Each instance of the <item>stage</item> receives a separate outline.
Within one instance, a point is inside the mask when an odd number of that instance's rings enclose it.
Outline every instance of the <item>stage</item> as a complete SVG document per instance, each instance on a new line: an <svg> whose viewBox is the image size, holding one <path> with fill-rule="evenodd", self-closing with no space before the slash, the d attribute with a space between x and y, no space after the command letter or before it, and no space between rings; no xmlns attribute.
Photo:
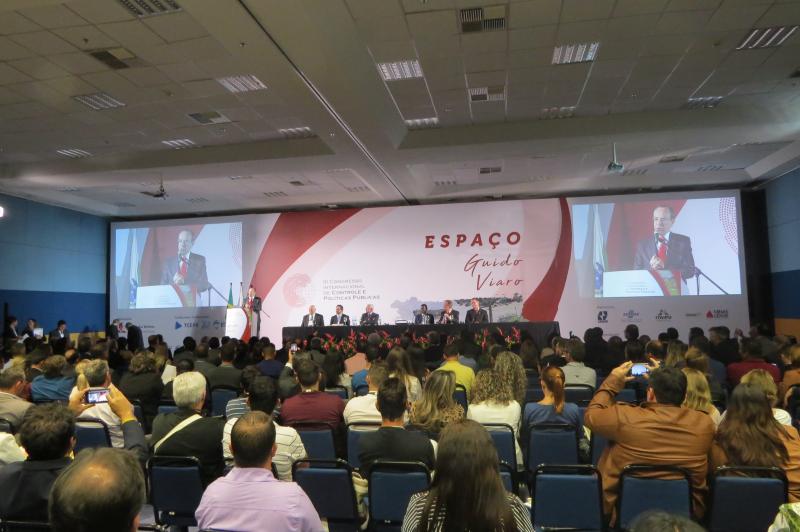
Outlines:
<svg viewBox="0 0 800 532"><path fill-rule="evenodd" d="M422 336L431 331L436 331L445 337L456 336L465 328L469 328L478 333L486 332L491 333L500 330L504 337L512 336L514 328L521 332L526 331L533 339L539 349L547 346L547 339L552 334L560 334L559 321L549 322L519 322L493 323L477 325L458 324L426 325L403 324L370 326L362 326L286 327L282 329L283 338L305 338L312 335L317 335L323 337L330 335L338 340L349 336L353 331L357 334L369 334L373 332L384 332L393 337L397 337L408 331L417 336Z"/></svg>

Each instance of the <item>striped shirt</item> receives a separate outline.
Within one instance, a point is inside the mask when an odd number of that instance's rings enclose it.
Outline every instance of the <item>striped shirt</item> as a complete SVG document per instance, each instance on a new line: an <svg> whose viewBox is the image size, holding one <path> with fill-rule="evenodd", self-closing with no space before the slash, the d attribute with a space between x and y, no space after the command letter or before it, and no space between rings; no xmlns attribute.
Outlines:
<svg viewBox="0 0 800 532"><path fill-rule="evenodd" d="M292 481L292 466L296 461L307 458L306 451L297 431L293 428L279 425L273 422L276 430L276 437L275 442L277 449L273 461L280 480ZM231 433L233 426L239 418L229 418L224 426L222 442L223 452L225 460L232 460L233 456L230 449Z"/></svg>
<svg viewBox="0 0 800 532"><path fill-rule="evenodd" d="M237 418L242 416L251 410L247 404L247 397L240 397L230 400L227 404L225 417L229 420L233 418Z"/></svg>
<svg viewBox="0 0 800 532"><path fill-rule="evenodd" d="M410 499L402 525L402 532L415 532L418 528L423 517L423 513L429 492L425 491L420 493L414 494ZM513 515L517 530L520 532L533 532L533 527L531 522L530 511L517 496L511 493L507 493L507 499ZM437 523L433 530L437 531L441 531L443 526L443 521Z"/></svg>

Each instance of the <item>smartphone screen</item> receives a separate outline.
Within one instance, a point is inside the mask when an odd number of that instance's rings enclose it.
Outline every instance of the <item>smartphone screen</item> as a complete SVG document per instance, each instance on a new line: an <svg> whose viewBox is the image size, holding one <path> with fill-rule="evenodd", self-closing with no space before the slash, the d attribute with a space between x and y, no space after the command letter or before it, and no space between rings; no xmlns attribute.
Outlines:
<svg viewBox="0 0 800 532"><path fill-rule="evenodd" d="M641 376L649 373L649 369L647 364L641 363L637 363L639 364L634 364L631 368L631 376Z"/></svg>
<svg viewBox="0 0 800 532"><path fill-rule="evenodd" d="M293 353L298 351L298 347L297 344L294 343L290 345L290 351Z"/></svg>
<svg viewBox="0 0 800 532"><path fill-rule="evenodd" d="M85 399L86 404L108 403L108 388L94 388L90 389L86 392Z"/></svg>

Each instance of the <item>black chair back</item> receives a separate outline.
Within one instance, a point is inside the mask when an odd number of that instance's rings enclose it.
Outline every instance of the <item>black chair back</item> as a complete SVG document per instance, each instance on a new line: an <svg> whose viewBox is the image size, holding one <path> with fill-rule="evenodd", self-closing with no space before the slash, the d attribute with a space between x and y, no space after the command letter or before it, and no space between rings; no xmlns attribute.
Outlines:
<svg viewBox="0 0 800 532"><path fill-rule="evenodd" d="M157 524L165 526L177 526L181 527L196 526L195 512L198 507L204 491L199 460L193 457L159 456L153 456L148 461L146 466L149 485L151 502Z"/></svg>
<svg viewBox="0 0 800 532"><path fill-rule="evenodd" d="M619 493L617 503L617 526L627 529L635 518L642 513L653 510L660 510L673 514L691 518L692 512L692 495L691 476L688 470L677 466L641 464L632 464L623 468L620 478Z"/></svg>
<svg viewBox="0 0 800 532"><path fill-rule="evenodd" d="M107 447L111 447L111 442L108 427L103 421L92 418L82 418L80 417L76 419L75 428L75 432L76 442L74 448L75 454L86 448Z"/></svg>

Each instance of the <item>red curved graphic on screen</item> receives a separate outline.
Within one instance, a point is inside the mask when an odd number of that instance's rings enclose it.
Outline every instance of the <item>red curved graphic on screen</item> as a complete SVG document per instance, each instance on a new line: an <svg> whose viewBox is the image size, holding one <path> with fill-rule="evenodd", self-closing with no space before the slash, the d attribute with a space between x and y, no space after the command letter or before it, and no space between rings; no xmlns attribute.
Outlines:
<svg viewBox="0 0 800 532"><path fill-rule="evenodd" d="M571 258L572 228L569 207L565 198L560 198L561 218L561 231L554 258L548 270L535 290L526 300L523 305L522 312L523 317L530 321L551 321L555 319L566 282Z"/></svg>
<svg viewBox="0 0 800 532"><path fill-rule="evenodd" d="M259 294L268 295L277 281L289 267L317 242L338 226L357 213L361 209L345 209L332 211L288 212L280 214L259 256L251 283Z"/></svg>

